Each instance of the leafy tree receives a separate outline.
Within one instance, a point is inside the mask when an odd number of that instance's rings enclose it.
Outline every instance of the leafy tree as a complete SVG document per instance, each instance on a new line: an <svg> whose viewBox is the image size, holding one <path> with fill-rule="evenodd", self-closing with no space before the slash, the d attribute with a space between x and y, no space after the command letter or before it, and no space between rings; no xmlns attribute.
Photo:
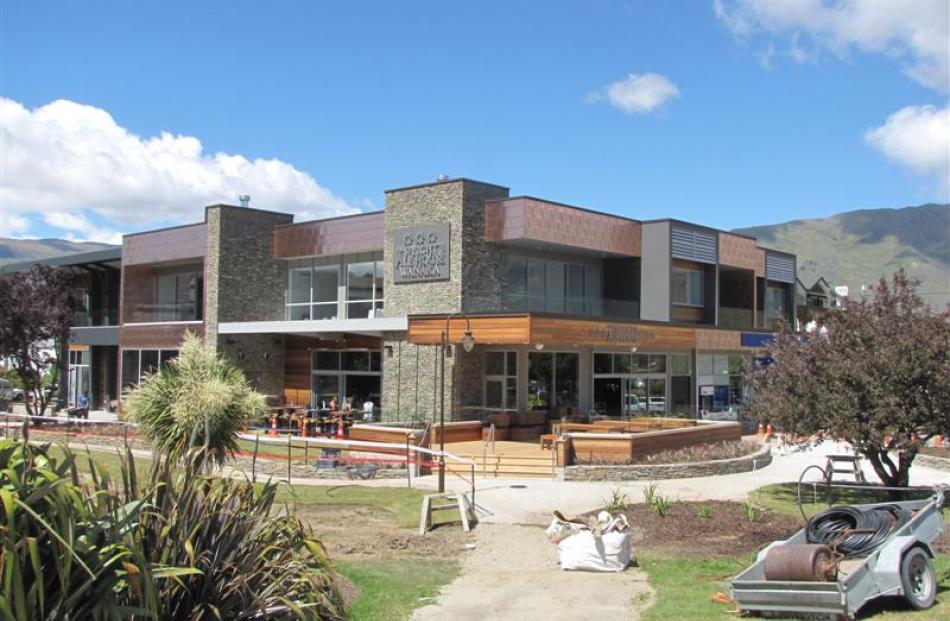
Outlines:
<svg viewBox="0 0 950 621"><path fill-rule="evenodd" d="M60 368L62 362L54 352L63 351L68 341L74 311L78 309L79 302L72 294L72 277L66 270L43 266L34 266L31 270L8 275L0 280L0 356L10 359L28 397L26 404L28 415L39 416L45 412L52 395L47 396L43 390L45 374Z"/></svg>
<svg viewBox="0 0 950 621"><path fill-rule="evenodd" d="M923 302L902 270L893 275L890 283L882 277L869 300L847 300L842 310L826 315L819 330L809 335L792 334L787 323L767 350L776 363L767 367L748 369L745 375L751 391L746 410L758 420L770 421L792 437L822 436L845 439L868 460L881 481L888 486L908 486L910 466L924 443L936 435L950 433L950 308L939 313Z"/></svg>

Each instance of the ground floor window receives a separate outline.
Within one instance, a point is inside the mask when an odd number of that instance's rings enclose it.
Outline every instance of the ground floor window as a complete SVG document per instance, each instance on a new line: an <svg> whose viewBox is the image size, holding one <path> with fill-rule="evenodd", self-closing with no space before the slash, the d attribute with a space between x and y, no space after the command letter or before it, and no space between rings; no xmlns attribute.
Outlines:
<svg viewBox="0 0 950 621"><path fill-rule="evenodd" d="M162 365L177 357L179 352L177 349L123 349L121 366L122 386L123 390L137 386L146 375L154 372Z"/></svg>
<svg viewBox="0 0 950 621"><path fill-rule="evenodd" d="M594 409L598 415L615 418L626 418L649 415L664 415L667 411L667 354L645 353L594 353L593 401Z"/></svg>
<svg viewBox="0 0 950 621"><path fill-rule="evenodd" d="M698 361L699 409L707 416L736 420L745 392L742 376L745 365L752 361L750 356L738 354L709 354L699 353Z"/></svg>
<svg viewBox="0 0 950 621"><path fill-rule="evenodd" d="M372 402L373 409L378 412L381 405L381 386L382 382L381 363L381 352L374 350L313 350L312 357L311 407L327 409L332 398L341 408L348 402L352 410L365 411L367 402Z"/></svg>
<svg viewBox="0 0 950 621"><path fill-rule="evenodd" d="M79 399L85 394L88 398L91 388L91 351L87 348L85 349L71 349L68 353L68 392L67 399L69 407L78 407Z"/></svg>
<svg viewBox="0 0 950 621"><path fill-rule="evenodd" d="M578 353L560 352L528 352L528 408L534 410L551 409L557 407L576 407L578 403L578 383L579 357Z"/></svg>
<svg viewBox="0 0 950 621"><path fill-rule="evenodd" d="M512 410L517 409L517 351L490 351L485 353L485 368L483 390L483 402L485 407L489 409Z"/></svg>

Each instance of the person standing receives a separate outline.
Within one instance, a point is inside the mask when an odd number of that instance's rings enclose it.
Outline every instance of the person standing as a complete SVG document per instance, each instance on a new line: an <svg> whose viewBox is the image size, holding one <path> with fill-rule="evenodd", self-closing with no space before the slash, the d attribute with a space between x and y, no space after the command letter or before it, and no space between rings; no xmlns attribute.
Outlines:
<svg viewBox="0 0 950 621"><path fill-rule="evenodd" d="M78 401L79 411L79 416L84 419L88 419L89 414L90 400L87 392L83 392Z"/></svg>

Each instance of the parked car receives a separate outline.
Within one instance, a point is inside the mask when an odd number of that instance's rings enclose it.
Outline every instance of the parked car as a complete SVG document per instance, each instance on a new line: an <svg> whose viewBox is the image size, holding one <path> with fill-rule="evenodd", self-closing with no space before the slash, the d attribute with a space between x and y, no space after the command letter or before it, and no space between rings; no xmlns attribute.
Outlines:
<svg viewBox="0 0 950 621"><path fill-rule="evenodd" d="M0 377L0 400L11 402L24 400L25 396L23 389L15 386L8 380Z"/></svg>

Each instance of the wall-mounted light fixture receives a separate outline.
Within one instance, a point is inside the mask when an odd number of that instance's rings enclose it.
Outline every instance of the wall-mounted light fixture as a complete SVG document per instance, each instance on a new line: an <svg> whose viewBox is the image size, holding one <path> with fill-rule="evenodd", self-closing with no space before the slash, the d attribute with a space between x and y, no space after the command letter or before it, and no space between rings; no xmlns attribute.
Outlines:
<svg viewBox="0 0 950 621"><path fill-rule="evenodd" d="M544 349L545 345L542 343L539 342L534 344L534 349L538 351L542 351Z"/></svg>
<svg viewBox="0 0 950 621"><path fill-rule="evenodd" d="M632 346L631 348L630 346L630 351L633 353L637 352L638 348L637 346Z"/></svg>
<svg viewBox="0 0 950 621"><path fill-rule="evenodd" d="M387 359L388 358L392 358L393 356L393 346L389 345L384 346L384 347Z"/></svg>

